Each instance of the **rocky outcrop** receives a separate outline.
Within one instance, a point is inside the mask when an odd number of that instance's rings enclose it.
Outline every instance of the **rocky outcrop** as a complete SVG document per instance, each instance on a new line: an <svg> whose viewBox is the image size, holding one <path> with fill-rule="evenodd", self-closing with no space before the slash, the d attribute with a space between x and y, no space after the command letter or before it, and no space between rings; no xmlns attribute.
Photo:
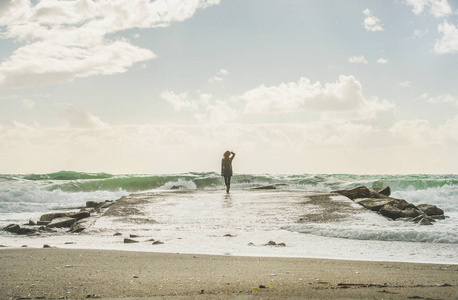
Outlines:
<svg viewBox="0 0 458 300"><path fill-rule="evenodd" d="M367 187L363 186L362 186L357 188L349 190L342 190L334 191L334 193L337 193L347 197L348 198L352 200L359 198L370 198L371 194L370 190Z"/></svg>
<svg viewBox="0 0 458 300"><path fill-rule="evenodd" d="M437 219L445 219L444 211L434 205L424 204L420 204L417 206L402 199L398 199L390 197L391 193L390 187L380 188L373 188L369 189L363 186L349 190L339 190L333 192L344 196L348 198L370 210L375 211L388 218L395 220L399 219L416 222L421 225L431 225Z"/></svg>
<svg viewBox="0 0 458 300"><path fill-rule="evenodd" d="M26 226L28 227L22 227L17 224L11 224L2 229L2 230L17 234L36 234L56 231L51 228L70 228L70 232L77 233L83 231L94 222L98 214L102 213L115 202L111 201L99 202L88 201L85 208L83 208L79 211L75 212L55 212L42 215L39 221L35 222L31 219Z"/></svg>
<svg viewBox="0 0 458 300"><path fill-rule="evenodd" d="M60 218L56 218L51 221L52 222L47 225L48 228L70 228L77 220L77 219L69 217L62 217Z"/></svg>

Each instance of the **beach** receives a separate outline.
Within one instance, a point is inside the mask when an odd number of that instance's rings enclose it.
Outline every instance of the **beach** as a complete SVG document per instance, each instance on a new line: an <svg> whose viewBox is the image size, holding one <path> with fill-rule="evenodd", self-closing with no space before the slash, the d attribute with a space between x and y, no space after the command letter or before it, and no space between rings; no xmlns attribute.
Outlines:
<svg viewBox="0 0 458 300"><path fill-rule="evenodd" d="M357 299L404 299L408 298L427 299L456 299L458 295L458 265L426 264L390 262L377 262L297 258L251 257L115 251L56 249L0 249L0 265L2 270L0 280L0 293L2 299L47 299L118 298L145 298L149 297L187 299L225 298L230 297L241 299L251 298L264 299L294 298L299 299L334 299L338 298Z"/></svg>

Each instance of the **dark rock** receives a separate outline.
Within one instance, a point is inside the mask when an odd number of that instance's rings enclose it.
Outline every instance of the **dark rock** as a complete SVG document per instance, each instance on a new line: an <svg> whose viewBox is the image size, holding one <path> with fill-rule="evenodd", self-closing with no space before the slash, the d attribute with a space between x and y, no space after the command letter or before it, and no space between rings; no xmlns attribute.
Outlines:
<svg viewBox="0 0 458 300"><path fill-rule="evenodd" d="M93 223L93 219L91 218L85 218L75 222L71 227L70 230L70 232L74 233L78 233L83 231L87 228Z"/></svg>
<svg viewBox="0 0 458 300"><path fill-rule="evenodd" d="M284 243L278 243L277 246L284 247L287 245Z"/></svg>
<svg viewBox="0 0 458 300"><path fill-rule="evenodd" d="M38 230L34 228L27 228L21 227L16 233L16 234L21 235L26 235L33 234L37 233Z"/></svg>
<svg viewBox="0 0 458 300"><path fill-rule="evenodd" d="M154 245L164 244L164 242L159 241L155 241L151 244Z"/></svg>
<svg viewBox="0 0 458 300"><path fill-rule="evenodd" d="M431 215L433 216L428 216L431 218L435 220L442 220L447 218L449 218L443 215Z"/></svg>
<svg viewBox="0 0 458 300"><path fill-rule="evenodd" d="M70 213L65 213L59 212L57 213L53 213L45 214L40 217L40 221L52 221L54 219L64 217L68 215Z"/></svg>
<svg viewBox="0 0 458 300"><path fill-rule="evenodd" d="M405 216L403 212L399 209L391 205L385 205L378 211L384 216L393 219L401 218Z"/></svg>
<svg viewBox="0 0 458 300"><path fill-rule="evenodd" d="M112 235L114 236L120 236L123 234L118 232L114 234Z"/></svg>
<svg viewBox="0 0 458 300"><path fill-rule="evenodd" d="M425 204L420 204L416 207L419 209L424 212L427 216L440 215L444 215L444 211L436 206L435 205Z"/></svg>
<svg viewBox="0 0 458 300"><path fill-rule="evenodd" d="M413 222L418 223L423 219L426 219L432 223L436 221L431 217L427 216L424 214L420 214L420 215L412 219Z"/></svg>
<svg viewBox="0 0 458 300"><path fill-rule="evenodd" d="M420 225L432 225L432 223L429 219L425 218L423 218L417 223Z"/></svg>
<svg viewBox="0 0 458 300"><path fill-rule="evenodd" d="M132 238L137 238L141 236L139 236L134 234L130 234L129 237Z"/></svg>
<svg viewBox="0 0 458 300"><path fill-rule="evenodd" d="M20 229L20 226L16 224L12 224L8 225L1 230L9 232L13 233L17 233Z"/></svg>
<svg viewBox="0 0 458 300"><path fill-rule="evenodd" d="M35 221L31 220L29 220L28 225L33 226L37 225L37 223Z"/></svg>
<svg viewBox="0 0 458 300"><path fill-rule="evenodd" d="M277 188L273 185L270 185L266 186L254 187L251 189L258 190L270 190L275 189Z"/></svg>
<svg viewBox="0 0 458 300"><path fill-rule="evenodd" d="M378 211L384 206L393 202L393 199L387 198L362 198L360 199L356 199L355 202L369 209L374 211Z"/></svg>
<svg viewBox="0 0 458 300"><path fill-rule="evenodd" d="M115 203L111 201L107 201L99 205L99 208L107 208L114 204Z"/></svg>
<svg viewBox="0 0 458 300"><path fill-rule="evenodd" d="M347 197L351 199L352 200L359 198L370 198L370 194L371 194L368 188L364 186L363 186L350 190L344 190L332 191L334 192Z"/></svg>
<svg viewBox="0 0 458 300"><path fill-rule="evenodd" d="M70 227L77 221L75 218L67 217L59 217L61 218L56 218L51 221L52 222L48 224L47 227L52 228L63 228Z"/></svg>
<svg viewBox="0 0 458 300"><path fill-rule="evenodd" d="M44 243L43 248L52 248L50 245L46 244L45 245Z"/></svg>
<svg viewBox="0 0 458 300"><path fill-rule="evenodd" d="M79 220L90 217L90 213L86 211L82 211L68 215L68 217L75 218L73 219Z"/></svg>
<svg viewBox="0 0 458 300"><path fill-rule="evenodd" d="M384 198L390 196L391 192L391 190L389 186L388 186L384 188L374 187L369 189L371 194L370 193L370 198Z"/></svg>
<svg viewBox="0 0 458 300"><path fill-rule="evenodd" d="M98 206L98 202L94 201L87 201L86 204L86 208L97 208Z"/></svg>
<svg viewBox="0 0 458 300"><path fill-rule="evenodd" d="M264 245L272 246L276 246L277 244L277 243L273 241L270 241L266 244Z"/></svg>
<svg viewBox="0 0 458 300"><path fill-rule="evenodd" d="M402 199L397 199L391 198L395 201L391 204L395 207L401 210L404 210L408 208L412 208L416 209L416 206Z"/></svg>
<svg viewBox="0 0 458 300"><path fill-rule="evenodd" d="M51 221L38 221L37 224L39 226L44 226L48 225Z"/></svg>
<svg viewBox="0 0 458 300"><path fill-rule="evenodd" d="M420 215L420 213L417 209L410 207L407 208L402 211L406 217L413 218L414 218Z"/></svg>
<svg viewBox="0 0 458 300"><path fill-rule="evenodd" d="M124 243L137 243L140 242L129 238L124 238Z"/></svg>

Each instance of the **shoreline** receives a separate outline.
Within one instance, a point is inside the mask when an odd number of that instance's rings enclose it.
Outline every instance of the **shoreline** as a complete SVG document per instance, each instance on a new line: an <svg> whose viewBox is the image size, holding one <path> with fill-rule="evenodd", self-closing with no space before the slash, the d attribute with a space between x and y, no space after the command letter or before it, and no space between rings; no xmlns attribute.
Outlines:
<svg viewBox="0 0 458 300"><path fill-rule="evenodd" d="M282 257L263 257L162 253L109 250L89 250L52 248L44 249L11 249L1 248L0 253L1 278L0 293L6 299L31 298L61 298L78 299L90 297L112 298L127 297L177 297L205 299L220 296L230 296L247 297L258 296L269 299L288 298L313 298L311 299L385 297L393 299L404 299L408 297L419 297L439 299L450 299L458 297L458 265L438 264L347 260Z"/></svg>

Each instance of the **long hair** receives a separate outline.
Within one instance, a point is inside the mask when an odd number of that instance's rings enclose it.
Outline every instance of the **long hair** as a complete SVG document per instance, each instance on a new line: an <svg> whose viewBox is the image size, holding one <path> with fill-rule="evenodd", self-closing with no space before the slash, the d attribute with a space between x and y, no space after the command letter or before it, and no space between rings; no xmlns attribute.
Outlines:
<svg viewBox="0 0 458 300"><path fill-rule="evenodd" d="M228 160L231 153L230 151L227 151L223 154L223 158L227 160L227 158Z"/></svg>

